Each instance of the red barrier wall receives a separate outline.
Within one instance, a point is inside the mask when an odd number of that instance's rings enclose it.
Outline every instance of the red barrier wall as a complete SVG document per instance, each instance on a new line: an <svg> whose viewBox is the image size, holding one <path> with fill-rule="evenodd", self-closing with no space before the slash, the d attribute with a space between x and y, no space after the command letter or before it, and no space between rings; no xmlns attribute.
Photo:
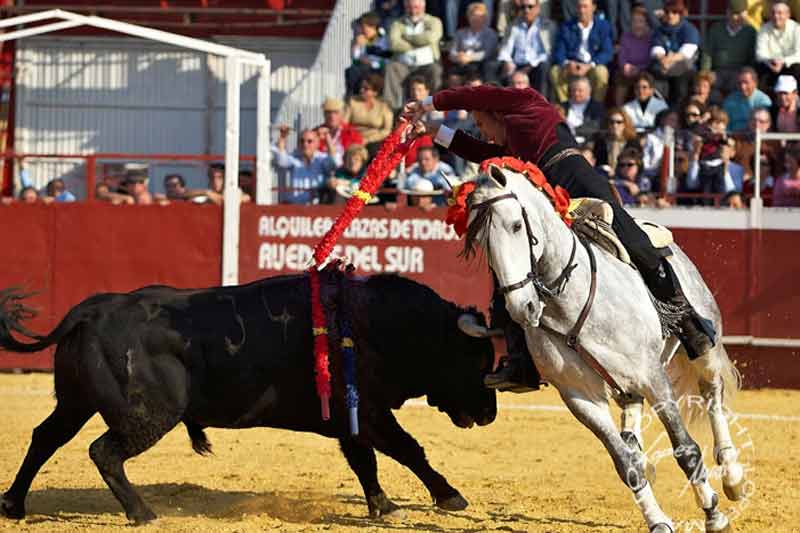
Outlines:
<svg viewBox="0 0 800 533"><path fill-rule="evenodd" d="M116 206L97 204L17 205L0 208L0 223L4 238L0 253L0 287L20 285L39 293L30 300L42 313L29 324L34 331L50 331L70 308L92 293L112 291L121 292L156 283L185 287L213 286L220 282L222 210L217 207L192 205L150 206ZM795 280L800 270L800 231L687 228L673 229L674 237L696 264L713 290L723 312L726 336L790 339L800 339L800 333L793 322L800 299L800 284ZM381 207L368 207L341 241L341 251L355 260L361 274L392 270L430 285L445 298L486 309L490 292L490 277L483 262L466 263L457 257L462 244L441 220L442 210L427 212L409 208L390 213ZM241 212L240 279L242 283L281 273L303 270L313 247L341 210L340 206L294 207L244 205ZM800 387L800 349L729 345L729 353L744 367L748 386ZM0 368L50 369L53 353L26 355L1 353Z"/></svg>

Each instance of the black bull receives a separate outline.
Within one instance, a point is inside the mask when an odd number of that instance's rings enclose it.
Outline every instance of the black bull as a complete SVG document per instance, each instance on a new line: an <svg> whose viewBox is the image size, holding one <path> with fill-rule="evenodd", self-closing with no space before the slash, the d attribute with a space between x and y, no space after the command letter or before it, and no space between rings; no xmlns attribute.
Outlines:
<svg viewBox="0 0 800 533"><path fill-rule="evenodd" d="M344 291L341 272L321 273L323 302L349 308L357 351L357 382L360 394L359 437L350 437L339 358L331 355L333 392L330 421L322 421L314 382L309 283L306 275L278 277L240 286L186 291L162 286L147 287L127 294L96 294L73 308L49 336L36 336L20 323L30 315L18 292L0 292L0 347L17 352L34 352L55 343L54 376L57 405L51 415L34 430L29 450L11 488L2 497L0 510L10 517L23 518L25 499L34 476L59 447L67 443L97 411L110 429L90 445L89 454L131 521L141 524L156 517L126 479L123 462L147 450L182 421L198 454L211 451L202 428L272 427L311 432L339 439L341 450L362 486L371 516L386 514L397 508L378 485L375 449L408 467L426 486L438 507L454 511L465 508L468 502L428 463L421 445L399 425L392 412L410 398L422 396L462 427L492 423L496 415L496 395L483 386L482 378L491 368L494 353L490 339L465 335L459 328L466 313L483 323L483 316L441 299L431 288L390 274L348 281ZM15 330L39 341L31 344L20 343L10 335Z"/></svg>

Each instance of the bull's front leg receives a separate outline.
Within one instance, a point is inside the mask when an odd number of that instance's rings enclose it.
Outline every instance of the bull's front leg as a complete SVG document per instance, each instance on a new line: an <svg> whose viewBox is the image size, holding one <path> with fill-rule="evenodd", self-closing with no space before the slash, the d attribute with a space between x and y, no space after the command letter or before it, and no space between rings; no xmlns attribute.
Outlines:
<svg viewBox="0 0 800 533"><path fill-rule="evenodd" d="M449 511L458 511L466 508L468 503L455 488L450 485L444 477L431 467L427 460L424 450L415 439L401 427L394 416L389 410L379 415L370 428L369 437L373 440L374 448L397 461L411 470L423 483L429 491L436 506Z"/></svg>
<svg viewBox="0 0 800 533"><path fill-rule="evenodd" d="M353 439L339 439L340 447L351 468L357 476L365 494L370 516L374 517L385 516L400 508L388 498L379 484L377 476L377 464L374 449Z"/></svg>

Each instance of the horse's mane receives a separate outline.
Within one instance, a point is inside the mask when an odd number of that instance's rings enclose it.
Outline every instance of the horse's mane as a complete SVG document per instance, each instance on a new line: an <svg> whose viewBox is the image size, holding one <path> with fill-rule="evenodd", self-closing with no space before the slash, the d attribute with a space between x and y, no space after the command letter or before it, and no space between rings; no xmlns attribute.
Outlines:
<svg viewBox="0 0 800 533"><path fill-rule="evenodd" d="M463 249L458 255L468 260L473 259L476 255L477 246L479 245L478 236L484 228L491 226L493 209L482 209L477 212L475 217L468 226L465 236ZM478 189L490 181L485 177L481 177L476 182L476 190L471 193L466 201L470 209L475 200L474 196Z"/></svg>

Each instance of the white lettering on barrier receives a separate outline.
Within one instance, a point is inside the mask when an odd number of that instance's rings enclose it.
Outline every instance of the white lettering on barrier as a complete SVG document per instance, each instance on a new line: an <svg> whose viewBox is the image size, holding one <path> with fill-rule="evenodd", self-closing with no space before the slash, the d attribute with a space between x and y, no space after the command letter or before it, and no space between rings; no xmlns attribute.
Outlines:
<svg viewBox="0 0 800 533"><path fill-rule="evenodd" d="M390 272L397 273L424 273L424 249L414 246L387 246L381 258L379 246L375 245L369 245L361 247L353 245L336 245L333 250L334 255L347 257L359 272L370 273ZM261 244L259 248L258 263L260 270L284 271L282 270L301 271L308 267L312 259L313 247L305 244L297 243L284 243L270 242Z"/></svg>
<svg viewBox="0 0 800 533"><path fill-rule="evenodd" d="M448 241L459 239L452 228L442 220L423 218L409 219L403 220L391 218L369 218L365 217L355 219L344 233L344 238L353 239L442 240ZM259 237L270 237L282 239L293 238L321 238L329 230L334 221L329 217L295 216L280 216L264 215L259 218L258 233Z"/></svg>

